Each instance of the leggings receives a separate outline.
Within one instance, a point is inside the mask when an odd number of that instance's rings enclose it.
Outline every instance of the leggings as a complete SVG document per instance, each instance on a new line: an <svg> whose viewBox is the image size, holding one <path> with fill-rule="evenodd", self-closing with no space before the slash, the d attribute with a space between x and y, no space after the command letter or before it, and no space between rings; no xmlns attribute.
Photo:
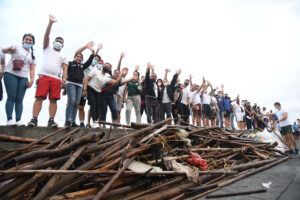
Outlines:
<svg viewBox="0 0 300 200"><path fill-rule="evenodd" d="M23 108L23 101L26 91L27 87L26 83L28 82L28 78L21 77L7 72L5 72L4 75L4 82L7 94L7 99L5 107L6 109L7 120L11 120L12 119L13 109L15 106L15 111L16 121L18 121L21 119Z"/></svg>

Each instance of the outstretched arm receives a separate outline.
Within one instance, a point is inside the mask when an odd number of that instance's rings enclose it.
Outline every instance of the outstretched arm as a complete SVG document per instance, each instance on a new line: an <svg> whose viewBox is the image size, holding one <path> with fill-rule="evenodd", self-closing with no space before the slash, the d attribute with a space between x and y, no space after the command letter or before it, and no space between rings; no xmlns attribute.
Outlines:
<svg viewBox="0 0 300 200"><path fill-rule="evenodd" d="M169 80L167 79L168 73L171 71L169 69L165 69L164 81L165 80Z"/></svg>
<svg viewBox="0 0 300 200"><path fill-rule="evenodd" d="M224 85L222 83L221 87L221 91L223 98L225 96L224 93Z"/></svg>
<svg viewBox="0 0 300 200"><path fill-rule="evenodd" d="M76 53L80 53L84 51L84 50L88 48L92 48L94 46L94 42L92 41L89 42L85 45L76 50L75 54Z"/></svg>
<svg viewBox="0 0 300 200"><path fill-rule="evenodd" d="M192 90L192 84L193 86L192 79L192 75L190 73L189 77L190 85L190 90Z"/></svg>
<svg viewBox="0 0 300 200"><path fill-rule="evenodd" d="M125 54L123 53L121 53L119 60L117 69L120 71L121 64L123 57L124 59Z"/></svg>
<svg viewBox="0 0 300 200"><path fill-rule="evenodd" d="M49 21L44 37L43 45L43 49L46 49L49 45L50 38L49 37L51 31L52 25L52 24L56 22L58 20L56 20L54 15L49 15Z"/></svg>
<svg viewBox="0 0 300 200"><path fill-rule="evenodd" d="M208 94L212 95L214 92L214 90L210 81L208 81L208 84L211 89L211 92Z"/></svg>

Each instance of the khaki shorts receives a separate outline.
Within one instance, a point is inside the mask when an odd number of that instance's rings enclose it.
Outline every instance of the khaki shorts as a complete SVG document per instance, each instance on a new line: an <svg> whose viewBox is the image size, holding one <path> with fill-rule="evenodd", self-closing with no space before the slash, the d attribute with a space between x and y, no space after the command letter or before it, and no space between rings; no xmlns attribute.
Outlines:
<svg viewBox="0 0 300 200"><path fill-rule="evenodd" d="M292 133L293 132L292 127L291 125L286 125L288 126L281 127L281 132L280 130L281 134L281 135L285 136L286 135L289 133Z"/></svg>
<svg viewBox="0 0 300 200"><path fill-rule="evenodd" d="M116 104L116 107L117 111L121 112L120 111L122 110L123 106L123 100L121 96L117 94L115 95L114 96Z"/></svg>

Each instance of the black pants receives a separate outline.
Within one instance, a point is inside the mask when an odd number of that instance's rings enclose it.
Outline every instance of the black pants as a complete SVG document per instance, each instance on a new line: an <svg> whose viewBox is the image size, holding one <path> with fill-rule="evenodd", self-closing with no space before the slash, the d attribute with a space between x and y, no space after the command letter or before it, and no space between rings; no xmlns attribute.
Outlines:
<svg viewBox="0 0 300 200"><path fill-rule="evenodd" d="M180 103L179 112L181 116L182 114L182 118L185 123L188 123L189 115L190 115L190 111L187 105L186 105L182 103Z"/></svg>
<svg viewBox="0 0 300 200"><path fill-rule="evenodd" d="M152 122L153 119L154 123L157 123L158 121L158 102L157 98L152 97L148 96L146 96L146 105L147 117L147 121L150 125Z"/></svg>
<svg viewBox="0 0 300 200"><path fill-rule="evenodd" d="M3 90L2 83L2 79L0 79L0 101L2 101L3 97Z"/></svg>
<svg viewBox="0 0 300 200"><path fill-rule="evenodd" d="M166 118L170 118L171 116L171 103L160 103L159 107L159 111L160 121L165 119L165 115L168 117Z"/></svg>
<svg viewBox="0 0 300 200"><path fill-rule="evenodd" d="M172 116L174 120L174 124L177 124L178 121L179 107L177 104L172 104Z"/></svg>
<svg viewBox="0 0 300 200"><path fill-rule="evenodd" d="M250 130L252 127L252 119L249 119L246 115L246 120L247 130Z"/></svg>
<svg viewBox="0 0 300 200"><path fill-rule="evenodd" d="M87 88L88 97L87 95L88 103L90 106L90 110L91 116L93 120L93 121L97 121L100 115L99 111L100 113L101 97L101 93L96 91L92 88L89 85Z"/></svg>

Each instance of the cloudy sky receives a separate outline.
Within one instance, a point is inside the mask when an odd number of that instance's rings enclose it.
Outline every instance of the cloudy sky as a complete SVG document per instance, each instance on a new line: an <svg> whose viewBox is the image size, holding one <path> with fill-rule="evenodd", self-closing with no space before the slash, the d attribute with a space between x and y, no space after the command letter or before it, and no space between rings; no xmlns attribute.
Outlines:
<svg viewBox="0 0 300 200"><path fill-rule="evenodd" d="M48 22L48 14L54 14L59 21L52 26L51 41L57 36L62 36L65 40L65 47L62 53L71 61L76 49L91 40L97 43L103 43L103 48L100 53L104 61L111 62L115 68L120 54L123 50L127 54L122 65L133 69L136 64L140 65L143 74L147 62L154 63L157 73L162 77L165 68L171 68L173 74L178 67L184 70L180 78L185 80L191 72L195 81L199 83L203 75L217 87L223 82L226 92L233 97L240 93L241 98L250 100L270 109L275 101L280 101L288 111L291 122L300 117L300 92L299 88L300 64L299 56L300 52L300 1L294 0L214 0L160 1L120 0L102 1L98 0L72 1L12 0L8 1L0 0L0 46L20 45L24 33L33 33L36 38L35 53L38 60L37 73L41 62L43 35ZM27 123L31 119L35 90L32 88L27 91L24 101L24 110L22 120ZM64 122L66 96L59 101L56 119L62 126ZM39 119L39 125L46 125L48 118L48 102L45 101ZM0 104L0 124L6 124L5 105L4 100ZM86 58L89 52L85 53Z"/></svg>

